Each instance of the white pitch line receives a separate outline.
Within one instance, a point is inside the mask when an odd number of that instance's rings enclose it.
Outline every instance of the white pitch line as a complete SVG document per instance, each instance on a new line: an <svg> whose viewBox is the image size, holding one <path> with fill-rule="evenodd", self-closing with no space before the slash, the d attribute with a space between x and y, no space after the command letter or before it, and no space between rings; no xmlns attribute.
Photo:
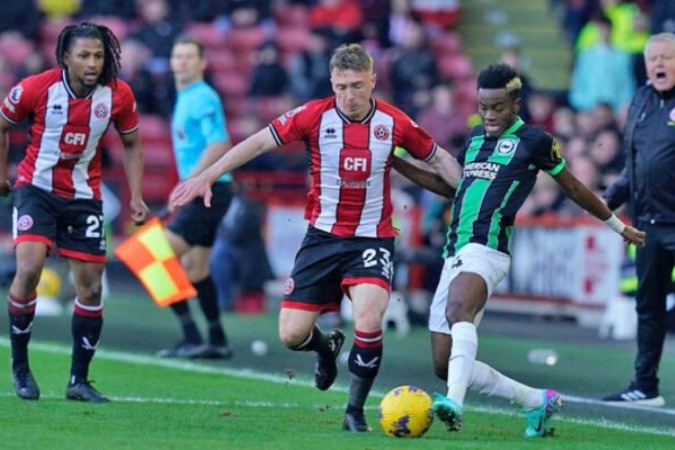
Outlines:
<svg viewBox="0 0 675 450"><path fill-rule="evenodd" d="M292 384L304 387L314 388L313 380L285 377L268 373L259 372L249 369L236 369L211 366L190 361L160 358L155 356L119 351L100 349L96 353L96 358L108 360L191 372L195 373L220 374L241 378L252 379L282 384ZM139 397L110 397L118 401L140 403L197 404L225 406L296 407L291 404L284 403L276 404L265 402L220 402L212 400L145 398ZM633 431L656 435L675 436L675 430L652 427L639 427L611 421L604 419L594 420L556 416L555 420L560 421L620 430ZM648 411L656 414L675 415L675 410L671 408L657 408L633 405L620 405L610 404L594 399L563 394L563 400L567 402L633 410ZM38 342L33 342L30 347L48 353L70 355L72 349L68 346L52 343ZM518 415L512 410L489 407L469 407L465 410L504 415ZM0 336L0 346L9 347L10 343L8 339ZM336 391L347 392L347 387L335 385L330 389ZM381 398L385 393L373 391L372 396ZM0 393L0 397L10 396L10 393ZM53 398L47 394L45 398ZM54 394L54 398L62 398Z"/></svg>
<svg viewBox="0 0 675 450"><path fill-rule="evenodd" d="M236 369L221 367L216 367L186 360L160 358L155 356L121 351L98 349L95 358L100 359L130 363L147 366L160 367L197 373L229 375L235 377L260 380L283 384L293 384L306 387L314 387L313 382L307 379L285 377L268 373L258 372L251 369ZM60 344L40 342L32 342L30 347L46 353L71 355L71 348ZM9 339L0 336L0 346L10 347ZM346 392L346 388L341 387L337 388Z"/></svg>
<svg viewBox="0 0 675 450"><path fill-rule="evenodd" d="M111 400L117 403L161 404L180 405L217 406L228 407L239 406L237 407L274 408L284 408L288 409L301 407L299 403L279 403L256 401L224 401L205 399L184 399L168 398L146 397L128 397L108 396ZM40 399L63 399L64 395L59 395L55 393L41 393ZM12 392L0 392L0 397L4 397L8 398L15 397L16 394ZM326 405L316 405L317 408Z"/></svg>
<svg viewBox="0 0 675 450"><path fill-rule="evenodd" d="M675 416L675 409L671 408L655 407L631 404L627 402L625 404L604 402L600 400L563 394L563 400L566 402L602 406L608 408L613 408L644 411L665 415Z"/></svg>

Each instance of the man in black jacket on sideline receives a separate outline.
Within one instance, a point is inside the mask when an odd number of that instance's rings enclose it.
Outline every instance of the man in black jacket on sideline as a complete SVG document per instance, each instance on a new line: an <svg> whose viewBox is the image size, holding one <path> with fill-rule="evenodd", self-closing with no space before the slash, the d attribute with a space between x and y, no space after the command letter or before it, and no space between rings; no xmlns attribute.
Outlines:
<svg viewBox="0 0 675 450"><path fill-rule="evenodd" d="M621 176L604 194L609 208L614 209L627 202L634 225L646 232L645 246L637 248L636 261L638 284L636 296L636 309L638 317L637 343L638 351L635 363L635 377L626 389L603 399L608 402L654 406L664 406L665 400L659 393L659 380L657 375L666 334L666 300L675 258L675 33L659 33L648 39L644 54L649 84L638 89L629 109L624 132L624 146L626 153L626 166Z"/></svg>

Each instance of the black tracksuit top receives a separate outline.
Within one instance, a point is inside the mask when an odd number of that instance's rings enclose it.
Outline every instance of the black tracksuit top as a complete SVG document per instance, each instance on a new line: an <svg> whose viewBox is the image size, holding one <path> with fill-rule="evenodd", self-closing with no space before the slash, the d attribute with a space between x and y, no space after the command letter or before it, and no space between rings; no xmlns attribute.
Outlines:
<svg viewBox="0 0 675 450"><path fill-rule="evenodd" d="M635 223L658 225L662 224L675 225L675 88L661 95L649 85L639 88L629 108L624 133L624 149L626 153L626 166L620 177L604 194L610 209L615 209L625 202L629 201L629 213Z"/></svg>

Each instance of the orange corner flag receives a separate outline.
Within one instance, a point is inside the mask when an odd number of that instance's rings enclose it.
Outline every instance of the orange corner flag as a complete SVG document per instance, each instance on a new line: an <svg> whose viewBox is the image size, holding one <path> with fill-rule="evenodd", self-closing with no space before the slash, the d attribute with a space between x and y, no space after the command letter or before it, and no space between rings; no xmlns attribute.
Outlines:
<svg viewBox="0 0 675 450"><path fill-rule="evenodd" d="M196 291L188 278L177 257L174 253L165 235L162 224L156 216L140 228L114 251L115 256L119 258L139 279L157 305L163 307L185 300L196 295Z"/></svg>

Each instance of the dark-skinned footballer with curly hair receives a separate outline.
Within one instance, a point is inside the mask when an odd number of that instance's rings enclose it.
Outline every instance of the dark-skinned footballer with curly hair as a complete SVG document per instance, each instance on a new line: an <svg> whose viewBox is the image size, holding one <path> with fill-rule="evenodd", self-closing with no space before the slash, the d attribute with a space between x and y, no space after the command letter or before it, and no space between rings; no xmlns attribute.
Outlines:
<svg viewBox="0 0 675 450"><path fill-rule="evenodd" d="M54 247L60 256L68 260L74 278L76 294L73 304L71 332L73 340L71 368L65 391L66 399L98 403L108 402L108 398L93 388L89 379L89 365L99 344L103 320L103 306L101 298L102 274L106 258L106 250L101 193L101 141L108 127L112 124L119 133L125 149L125 169L129 187L131 220L138 225L145 222L150 211L142 199L143 153L138 128L138 115L134 96L129 86L117 77L120 66L120 47L117 39L107 27L91 23L66 26L57 38L56 57L59 67L26 77L13 87L0 106L0 195L13 194L13 235L17 269L8 294L13 384L18 397L27 400L38 400L41 392L29 366L28 347L36 310L37 287L46 258ZM8 180L8 129L25 120L30 120L30 139L12 187Z"/></svg>

